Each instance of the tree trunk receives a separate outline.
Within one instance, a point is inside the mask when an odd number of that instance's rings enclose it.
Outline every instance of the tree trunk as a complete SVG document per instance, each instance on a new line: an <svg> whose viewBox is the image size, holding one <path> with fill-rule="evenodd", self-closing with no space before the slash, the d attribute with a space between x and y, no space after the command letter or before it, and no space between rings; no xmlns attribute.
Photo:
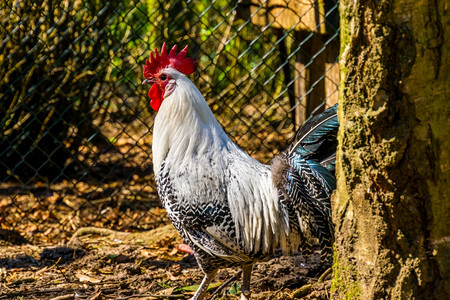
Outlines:
<svg viewBox="0 0 450 300"><path fill-rule="evenodd" d="M450 109L449 50L450 46L448 2L443 0L409 0L379 1L341 0L341 81L339 115L340 125L337 165L338 188L333 201L333 216L336 228L336 238L333 271L332 298L339 299L449 299L450 290Z"/></svg>

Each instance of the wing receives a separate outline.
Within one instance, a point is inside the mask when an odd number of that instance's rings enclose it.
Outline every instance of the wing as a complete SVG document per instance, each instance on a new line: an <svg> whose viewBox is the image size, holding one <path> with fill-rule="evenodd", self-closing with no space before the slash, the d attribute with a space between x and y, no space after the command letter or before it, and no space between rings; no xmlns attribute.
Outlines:
<svg viewBox="0 0 450 300"><path fill-rule="evenodd" d="M165 171L158 178L158 191L169 216L177 229L188 244L193 248L196 253L203 252L213 257L219 257L230 262L242 262L250 260L249 256L245 254L236 237L236 231L229 207L225 171L220 169L216 162L202 158L195 164L180 171L177 167L169 168L163 163L162 167ZM203 254L202 260L206 259Z"/></svg>

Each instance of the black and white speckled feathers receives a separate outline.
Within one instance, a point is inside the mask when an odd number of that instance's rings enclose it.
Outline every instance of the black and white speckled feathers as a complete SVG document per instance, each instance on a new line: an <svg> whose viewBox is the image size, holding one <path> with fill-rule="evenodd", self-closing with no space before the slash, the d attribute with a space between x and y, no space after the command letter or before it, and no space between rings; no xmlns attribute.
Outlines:
<svg viewBox="0 0 450 300"><path fill-rule="evenodd" d="M219 268L237 265L244 265L271 255L280 248L289 253L296 251L307 241L314 239L322 239L324 245L329 245L332 235L329 198L335 184L332 168L334 148L328 149L335 139L334 111L309 122L307 128L300 131L292 146L278 158L272 167L259 163L241 150L229 139L213 115L202 95L191 81L174 69L166 69L167 74L176 81L176 88L163 102L155 120L153 143L153 156L159 195L173 223L184 239L193 249L200 266L207 274Z"/></svg>

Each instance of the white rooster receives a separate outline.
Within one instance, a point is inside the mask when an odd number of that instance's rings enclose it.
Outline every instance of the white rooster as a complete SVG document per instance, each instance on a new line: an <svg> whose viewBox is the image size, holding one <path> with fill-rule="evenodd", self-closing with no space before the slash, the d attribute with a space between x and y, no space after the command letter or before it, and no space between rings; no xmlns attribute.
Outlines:
<svg viewBox="0 0 450 300"><path fill-rule="evenodd" d="M286 253L292 253L318 241L322 248L329 250L333 239L333 228L330 215L330 196L335 187L334 166L338 124L335 106L309 121L297 133L291 145L275 159L271 166L262 164L249 156L231 141L214 116L197 87L186 77L196 70L195 60L186 57L187 47L177 54L175 45L168 54L164 42L160 55L156 48L144 66L144 84L152 84L149 94L151 107L158 112L155 119L153 135L153 161L159 195L171 220L186 242L194 251L198 264L205 274L203 281L192 299L203 299L207 288L219 268L242 266L243 278L241 299L248 299L250 295L250 279L253 262L271 256L280 248Z"/></svg>

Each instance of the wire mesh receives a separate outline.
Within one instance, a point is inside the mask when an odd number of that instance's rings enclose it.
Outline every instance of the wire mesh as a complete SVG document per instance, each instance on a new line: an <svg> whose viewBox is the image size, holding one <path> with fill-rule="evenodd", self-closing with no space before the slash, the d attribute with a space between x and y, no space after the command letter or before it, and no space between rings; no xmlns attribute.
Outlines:
<svg viewBox="0 0 450 300"><path fill-rule="evenodd" d="M49 243L68 238L76 229L85 226L109 227L119 230L142 230L156 227L168 221L158 199L153 175L151 147L154 112L150 109L146 89L139 84L142 80L142 66L150 51L166 42L170 45L189 46L190 56L195 57L199 65L198 71L190 77L201 91L220 123L236 143L254 157L265 163L285 147L296 129L309 117L337 101L339 38L338 2L333 0L316 1L258 0L236 1L115 1L106 3L97 0L56 2L50 1L15 0L0 2L0 79L0 225L3 230L15 230L31 241Z"/></svg>

